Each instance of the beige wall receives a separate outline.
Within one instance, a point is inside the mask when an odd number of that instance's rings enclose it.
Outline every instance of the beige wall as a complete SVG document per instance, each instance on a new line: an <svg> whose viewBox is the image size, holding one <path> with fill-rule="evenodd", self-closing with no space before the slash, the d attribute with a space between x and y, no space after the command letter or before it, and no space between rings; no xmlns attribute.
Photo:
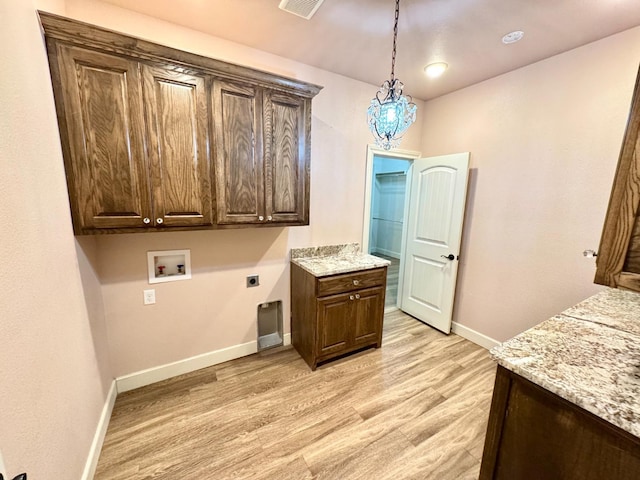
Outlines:
<svg viewBox="0 0 640 480"><path fill-rule="evenodd" d="M95 273L95 241L75 242L72 231L61 154L45 51L33 2L22 0L3 0L0 4L0 110L0 189L3 195L0 205L0 247L2 262L0 280L0 447L9 478L26 471L30 479L78 479L81 475L112 378L109 365L100 286ZM53 6L60 6L60 2L47 2Z"/></svg>
<svg viewBox="0 0 640 480"><path fill-rule="evenodd" d="M471 177L454 321L501 341L505 340L598 291L601 287L594 285L595 261L583 258L583 249L597 249L629 108L640 56L640 31L638 27L429 102L424 111L422 151L426 156L465 151L471 152Z"/></svg>
<svg viewBox="0 0 640 480"><path fill-rule="evenodd" d="M100 279L102 283L111 357L115 375L120 376L216 350L256 340L256 312L258 303L280 299L284 301L285 332L289 332L289 282L288 251L293 247L354 242L360 242L363 222L366 147L372 140L366 124L366 109L377 88L363 83L174 25L94 1L67 0L66 7L68 16L178 48L319 84L325 87L313 101L310 226L306 227L99 236L98 241ZM157 305L143 306L143 290L150 287L147 281L146 251L164 249L191 249L193 276L192 280L155 285ZM422 128L417 124L404 139L402 148L417 149ZM245 276L254 273L260 274L260 287L249 289L245 288Z"/></svg>

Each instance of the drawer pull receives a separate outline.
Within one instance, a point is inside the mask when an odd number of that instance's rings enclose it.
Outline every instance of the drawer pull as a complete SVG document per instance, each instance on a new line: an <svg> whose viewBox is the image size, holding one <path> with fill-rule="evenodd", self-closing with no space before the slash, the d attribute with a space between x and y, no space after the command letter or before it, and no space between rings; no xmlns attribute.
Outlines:
<svg viewBox="0 0 640 480"><path fill-rule="evenodd" d="M350 295L349 299L350 297L350 301L351 299L353 301L355 297L353 296L355 295Z"/></svg>
<svg viewBox="0 0 640 480"><path fill-rule="evenodd" d="M360 299L360 294L355 294L355 298L358 299Z"/></svg>
<svg viewBox="0 0 640 480"><path fill-rule="evenodd" d="M360 284L360 280L354 279L353 281L353 285L356 286L358 286Z"/></svg>

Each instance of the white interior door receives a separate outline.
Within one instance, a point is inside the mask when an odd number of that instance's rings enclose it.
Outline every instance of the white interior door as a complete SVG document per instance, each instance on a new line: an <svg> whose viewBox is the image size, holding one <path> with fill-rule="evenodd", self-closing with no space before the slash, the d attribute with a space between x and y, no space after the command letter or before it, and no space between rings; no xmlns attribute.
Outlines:
<svg viewBox="0 0 640 480"><path fill-rule="evenodd" d="M400 274L399 297L401 310L446 333L450 332L464 214L469 167L469 152L465 153L418 159L414 161L410 174L410 191L405 223L406 229Z"/></svg>

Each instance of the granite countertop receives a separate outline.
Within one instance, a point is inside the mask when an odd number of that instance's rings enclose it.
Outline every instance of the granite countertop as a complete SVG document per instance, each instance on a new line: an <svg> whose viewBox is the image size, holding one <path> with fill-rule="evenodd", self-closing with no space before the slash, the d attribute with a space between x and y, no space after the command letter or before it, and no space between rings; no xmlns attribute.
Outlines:
<svg viewBox="0 0 640 480"><path fill-rule="evenodd" d="M492 349L491 354L500 365L640 438L640 294L618 289L608 289L599 293Z"/></svg>
<svg viewBox="0 0 640 480"><path fill-rule="evenodd" d="M320 277L382 267L390 265L389 261L372 255L361 253L359 243L349 244L304 248L291 249L291 261L316 277Z"/></svg>

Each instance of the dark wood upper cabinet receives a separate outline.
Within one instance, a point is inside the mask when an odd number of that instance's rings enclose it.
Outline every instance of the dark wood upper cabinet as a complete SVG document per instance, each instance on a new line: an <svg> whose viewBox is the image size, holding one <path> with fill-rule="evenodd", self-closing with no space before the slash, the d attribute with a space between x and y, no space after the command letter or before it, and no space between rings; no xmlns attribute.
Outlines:
<svg viewBox="0 0 640 480"><path fill-rule="evenodd" d="M67 175L72 204L74 208L74 224L78 233L86 229L144 227L143 218L151 216L151 210L144 154L143 110L142 93L138 63L125 59L65 45L56 45L50 55L59 58L60 91L59 99L63 106L65 114L59 117L62 136L68 140L64 143Z"/></svg>
<svg viewBox="0 0 640 480"><path fill-rule="evenodd" d="M45 35L57 112L75 234L109 233L231 227L308 224L311 100L322 87L170 48L55 15L39 12Z"/></svg>
<svg viewBox="0 0 640 480"><path fill-rule="evenodd" d="M208 134L207 95L205 87L206 80L204 76L191 75L144 65L142 69L144 82L144 100L147 128L149 168L152 188L153 218L154 225L177 226L206 226L212 224L211 175L208 151Z"/></svg>
<svg viewBox="0 0 640 480"><path fill-rule="evenodd" d="M308 224L309 159L310 131L304 127L310 123L310 101L296 96L286 95L271 91L266 91L264 97L264 110L265 152L265 216L275 222L287 222Z"/></svg>
<svg viewBox="0 0 640 480"><path fill-rule="evenodd" d="M257 87L215 80L213 91L213 110L215 114L215 141L216 197L217 218L219 224L263 223L264 218L264 164L262 127L261 116L262 108L261 101L262 91Z"/></svg>
<svg viewBox="0 0 640 480"><path fill-rule="evenodd" d="M301 225L308 224L309 151L310 99L249 85L214 80L213 97L213 110L215 114L215 157L218 224L241 224L245 223Z"/></svg>
<svg viewBox="0 0 640 480"><path fill-rule="evenodd" d="M620 287L640 292L640 135L640 73L639 73L634 92L630 114L623 142L610 199L598 253L595 283L615 287Z"/></svg>

